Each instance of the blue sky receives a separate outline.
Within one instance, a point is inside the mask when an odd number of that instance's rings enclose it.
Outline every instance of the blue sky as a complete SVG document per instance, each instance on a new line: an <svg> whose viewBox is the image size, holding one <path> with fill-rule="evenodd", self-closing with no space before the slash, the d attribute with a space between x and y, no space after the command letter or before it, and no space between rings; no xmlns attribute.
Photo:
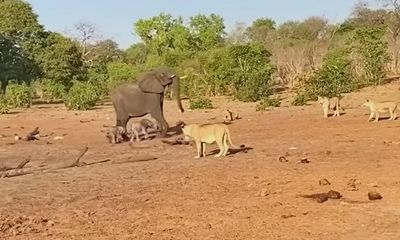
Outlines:
<svg viewBox="0 0 400 240"><path fill-rule="evenodd" d="M332 22L337 22L341 21L349 16L358 0L196 0L150 0L146 1L130 0L28 0L32 5L35 11L39 16L39 21L49 30L61 32L71 32L74 25L81 20L93 23L100 32L101 36L105 38L110 38L117 42L121 48L125 48L140 40L133 34L133 25L136 20L143 18L148 18L157 15L162 12L170 13L174 16L182 16L186 19L199 13L205 14L214 13L220 15L224 18L227 32L231 31L236 22L243 22L249 24L254 20L261 17L268 17L272 18L279 23L289 20L301 20L309 16L323 16L327 18Z"/></svg>

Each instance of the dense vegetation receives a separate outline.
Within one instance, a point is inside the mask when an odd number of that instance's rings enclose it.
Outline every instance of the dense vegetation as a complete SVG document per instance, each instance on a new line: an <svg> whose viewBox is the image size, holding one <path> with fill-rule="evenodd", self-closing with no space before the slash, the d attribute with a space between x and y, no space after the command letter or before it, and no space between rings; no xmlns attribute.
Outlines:
<svg viewBox="0 0 400 240"><path fill-rule="evenodd" d="M112 40L95 38L96 30L92 25L82 22L75 24L76 37L70 37L54 32L46 31L29 4L21 0L0 0L0 113L4 113L14 107L29 107L35 97L47 102L61 99L69 109L88 109L107 96L110 89L123 82L133 82L140 72L162 65L172 67L181 75L187 76L181 82L182 94L190 98L191 108L207 108L213 106L207 97L223 95L230 96L241 101L260 101L256 110L262 110L269 106L279 106L279 99L269 96L274 93L277 85L295 90L297 94L293 104L303 104L319 95L334 96L353 91L365 86L383 84L386 74L399 74L400 32L400 7L397 1L386 0L384 9L369 9L366 5L358 4L352 15L342 23L333 25L322 17L310 17L302 21L290 21L277 25L274 20L267 18L256 19L249 27L239 22L231 33L226 33L223 18L214 14L193 16L186 20L163 13L148 19L142 19L133 24L133 29L142 41L124 50L119 49L117 44Z"/></svg>

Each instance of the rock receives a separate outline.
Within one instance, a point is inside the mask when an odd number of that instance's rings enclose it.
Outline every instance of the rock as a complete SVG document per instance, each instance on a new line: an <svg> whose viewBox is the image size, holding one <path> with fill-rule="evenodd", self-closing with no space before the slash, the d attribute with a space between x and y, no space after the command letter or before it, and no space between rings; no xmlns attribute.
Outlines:
<svg viewBox="0 0 400 240"><path fill-rule="evenodd" d="M348 183L347 184L347 190L350 191L357 191L359 190L357 185L361 184L361 182L359 180L355 179L350 179Z"/></svg>
<svg viewBox="0 0 400 240"><path fill-rule="evenodd" d="M340 199L342 196L339 192L331 190L327 192L327 197L331 199Z"/></svg>
<svg viewBox="0 0 400 240"><path fill-rule="evenodd" d="M280 156L279 159L280 162L288 162L287 158L284 156Z"/></svg>
<svg viewBox="0 0 400 240"><path fill-rule="evenodd" d="M296 217L296 215L290 214L285 214L281 215L281 218L286 219L294 217Z"/></svg>
<svg viewBox="0 0 400 240"><path fill-rule="evenodd" d="M330 181L325 178L319 180L319 185L323 186L330 185L332 184L329 182Z"/></svg>
<svg viewBox="0 0 400 240"><path fill-rule="evenodd" d="M265 197L271 194L270 193L267 189L263 189L259 191L256 195L256 196Z"/></svg>
<svg viewBox="0 0 400 240"><path fill-rule="evenodd" d="M381 194L375 191L370 191L368 194L369 201L370 200L379 200L383 198Z"/></svg>
<svg viewBox="0 0 400 240"><path fill-rule="evenodd" d="M326 156L327 155L330 155L331 153L331 151L327 150L329 151L325 151Z"/></svg>
<svg viewBox="0 0 400 240"><path fill-rule="evenodd" d="M310 161L305 157L303 157L300 161L300 163L310 163Z"/></svg>
<svg viewBox="0 0 400 240"><path fill-rule="evenodd" d="M61 140L65 138L61 136L60 136L56 136L55 135L54 140Z"/></svg>

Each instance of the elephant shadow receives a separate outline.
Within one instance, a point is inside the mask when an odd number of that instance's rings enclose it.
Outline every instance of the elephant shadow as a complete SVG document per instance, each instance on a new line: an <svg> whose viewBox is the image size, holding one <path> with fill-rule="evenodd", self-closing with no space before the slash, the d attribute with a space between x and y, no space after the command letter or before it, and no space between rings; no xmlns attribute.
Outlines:
<svg viewBox="0 0 400 240"><path fill-rule="evenodd" d="M241 147L237 149L238 148L231 148L230 147L228 156L230 155L234 155L241 152L246 153L248 153L249 150L253 150L253 148L251 147L246 147L242 145ZM218 153L219 151L219 149L217 149L210 151L211 152L207 155L213 155Z"/></svg>

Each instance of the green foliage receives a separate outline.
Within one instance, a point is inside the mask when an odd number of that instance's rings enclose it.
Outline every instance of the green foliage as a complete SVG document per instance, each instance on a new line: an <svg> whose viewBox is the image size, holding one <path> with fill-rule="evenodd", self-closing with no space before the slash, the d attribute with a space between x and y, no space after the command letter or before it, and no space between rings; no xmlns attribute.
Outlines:
<svg viewBox="0 0 400 240"><path fill-rule="evenodd" d="M107 85L107 89L111 89L123 83L132 82L134 82L139 72L138 71L134 66L120 61L116 62L114 62L107 65L107 70L109 78L108 81Z"/></svg>
<svg viewBox="0 0 400 240"><path fill-rule="evenodd" d="M234 88L234 97L241 101L249 102L250 101L257 101L264 97L271 95L271 87L272 75L276 69L274 65L272 64L270 59L271 53L260 45L254 44L247 44L245 45L236 45L230 47L229 50L230 63L227 70L231 72L229 76Z"/></svg>
<svg viewBox="0 0 400 240"><path fill-rule="evenodd" d="M126 50L125 49L124 56L125 62L136 65L144 64L147 60L147 56L149 55L149 49L147 45L143 43L138 43L131 46Z"/></svg>
<svg viewBox="0 0 400 240"><path fill-rule="evenodd" d="M25 83L20 84L14 83L10 83L7 87L5 96L8 105L15 108L19 107L23 107L27 108L31 106L32 102L32 89Z"/></svg>
<svg viewBox="0 0 400 240"><path fill-rule="evenodd" d="M87 66L92 67L96 67L105 66L105 65L114 61L117 61L122 59L123 55L122 51L118 48L118 44L112 40L107 39L109 40L103 40L96 43L88 46L87 49L87 54L83 57L85 62Z"/></svg>
<svg viewBox="0 0 400 240"><path fill-rule="evenodd" d="M10 109L8 105L8 103L6 97L2 94L0 94L0 114L6 114L8 113Z"/></svg>
<svg viewBox="0 0 400 240"><path fill-rule="evenodd" d="M224 23L223 18L219 16L214 14L210 14L209 16L199 14L190 18L190 28L194 44L198 50L206 50L216 46L221 43L222 43L223 39L224 31L225 27Z"/></svg>
<svg viewBox="0 0 400 240"><path fill-rule="evenodd" d="M302 91L298 91L297 90L296 95L294 99L291 103L292 105L297 106L301 106L305 105L310 97L304 92L304 90Z"/></svg>
<svg viewBox="0 0 400 240"><path fill-rule="evenodd" d="M64 99L66 92L66 88L62 83L49 79L44 79L40 80L40 91L42 92L42 96L41 96L45 101L49 102L57 100Z"/></svg>
<svg viewBox="0 0 400 240"><path fill-rule="evenodd" d="M87 110L93 107L99 99L99 94L98 90L92 83L88 82L73 81L73 85L72 86L69 90L64 100L64 103L68 109L79 110Z"/></svg>
<svg viewBox="0 0 400 240"><path fill-rule="evenodd" d="M269 96L264 98L256 105L256 111L265 111L269 108L267 107L279 107L280 105L280 99L278 98L274 98Z"/></svg>
<svg viewBox="0 0 400 240"><path fill-rule="evenodd" d="M209 109L213 108L212 103L212 102L209 98L201 97L200 96L189 100L189 108L192 109Z"/></svg>
<svg viewBox="0 0 400 240"><path fill-rule="evenodd" d="M19 81L27 81L32 78L31 74L28 70L30 64L31 66L31 61L25 57L22 49L16 46L16 42L8 38L7 38L0 34L0 69L1 75L0 73L1 92L4 93L6 89L9 80L13 79Z"/></svg>
<svg viewBox="0 0 400 240"><path fill-rule="evenodd" d="M51 79L64 85L70 87L72 83L72 80L77 79L83 74L82 69L83 64L78 46L70 39L65 37L60 34L56 33L50 33L46 40L47 45L41 52L40 57L40 65L42 69L44 78Z"/></svg>
<svg viewBox="0 0 400 240"><path fill-rule="evenodd" d="M388 43L383 38L385 33L385 29L381 27L364 27L356 30L354 37L352 40L353 45L353 49L361 56L362 60L363 67L365 74L365 85L377 85L382 84L385 76L385 66L390 60L388 52Z"/></svg>
<svg viewBox="0 0 400 240"><path fill-rule="evenodd" d="M323 63L320 69L316 70L313 74L306 76L300 83L301 85L297 91L297 95L293 103L295 105L301 105L310 100L315 100L319 96L324 96L328 97L339 96L343 93L347 93L359 88L359 83L354 79L351 62L348 50L336 49L328 53L323 60Z"/></svg>
<svg viewBox="0 0 400 240"><path fill-rule="evenodd" d="M100 68L101 69L94 68L90 68L87 73L87 81L93 85L97 91L97 95L98 94L100 99L105 97L109 92L108 83L109 77L107 72Z"/></svg>

